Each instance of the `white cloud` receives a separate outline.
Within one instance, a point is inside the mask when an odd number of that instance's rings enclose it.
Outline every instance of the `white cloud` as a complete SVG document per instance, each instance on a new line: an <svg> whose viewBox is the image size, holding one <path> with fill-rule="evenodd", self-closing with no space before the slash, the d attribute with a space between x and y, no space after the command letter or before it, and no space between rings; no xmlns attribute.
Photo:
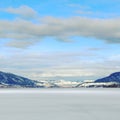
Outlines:
<svg viewBox="0 0 120 120"><path fill-rule="evenodd" d="M22 6L18 7L20 8L16 8L10 7L4 10L5 11L12 14L16 14L21 16L25 18L32 18L36 17L37 13L37 12L30 7L24 5Z"/></svg>
<svg viewBox="0 0 120 120"><path fill-rule="evenodd" d="M119 67L120 61L118 60L119 56L119 55L114 56L110 57L107 57L101 60L98 60L101 58L98 58L94 59L95 56L91 56L93 55L89 53L91 55L86 54L88 51L81 53L75 52L71 53L61 52L52 53L52 54L48 52L49 53L35 53L22 51L18 51L11 54L6 55L8 56L2 55L0 63L0 66L1 70L18 74L19 75L27 77L33 79L41 79L39 80L46 79L52 79L61 77L66 79L67 78L72 78L73 80L77 78L87 78L93 79L99 77L108 75L113 72L118 71L120 70L120 65ZM85 58L86 59L81 59L81 58Z"/></svg>
<svg viewBox="0 0 120 120"><path fill-rule="evenodd" d="M70 38L74 36L90 37L95 38L99 40L105 41L107 43L120 43L120 27L119 18L113 19L103 19L85 18L80 17L66 18L61 18L49 17L45 17L38 23L34 23L26 20L22 20L18 19L13 21L1 20L0 23L1 28L0 29L0 38L7 38L15 41L10 41L9 46L20 47L22 48L23 47L31 45L35 42L37 42L46 37L52 37L57 39L55 40L60 40L62 41L69 42Z"/></svg>

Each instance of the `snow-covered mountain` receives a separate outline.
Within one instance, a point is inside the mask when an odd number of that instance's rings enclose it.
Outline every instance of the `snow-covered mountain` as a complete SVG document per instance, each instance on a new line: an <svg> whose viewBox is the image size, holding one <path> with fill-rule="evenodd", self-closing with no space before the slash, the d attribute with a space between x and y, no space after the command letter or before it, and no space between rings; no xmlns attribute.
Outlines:
<svg viewBox="0 0 120 120"><path fill-rule="evenodd" d="M108 87L106 88L111 87L120 87L120 72L117 72L113 73L110 75L106 77L99 79L98 79L94 81L89 82L91 81L88 81L87 82L85 81L77 86L78 87Z"/></svg>
<svg viewBox="0 0 120 120"><path fill-rule="evenodd" d="M77 86L80 82L73 81L63 80L56 80L58 81L54 81L54 84L62 88L72 88L76 87L76 84Z"/></svg>
<svg viewBox="0 0 120 120"><path fill-rule="evenodd" d="M56 84L55 83L54 81L49 81L45 80L47 81L43 80L45 81L42 80L40 81L36 81L36 85L37 87L48 88L58 88L60 87Z"/></svg>
<svg viewBox="0 0 120 120"><path fill-rule="evenodd" d="M89 87L87 88L92 87L120 87L120 72L118 72L114 73L107 77L96 80L95 81L91 80L85 80L81 82L82 81L77 81L55 80L41 81L43 80L37 81L39 80L33 80L23 77L10 73L0 72L0 87L4 88L15 87L15 88L22 87L29 88L27 87L38 88L74 88Z"/></svg>
<svg viewBox="0 0 120 120"><path fill-rule="evenodd" d="M62 80L45 80L47 81L43 80L45 81L38 81L37 80L36 85L40 87L40 86L46 88L72 88L77 87L75 86L81 83L79 82L74 81Z"/></svg>
<svg viewBox="0 0 120 120"><path fill-rule="evenodd" d="M113 88L118 87L120 87L120 84L115 82L96 82L98 83L94 82L84 82L80 84L76 87L80 87L78 88L82 87L89 88L98 88L96 87L108 88L111 87L109 88L115 87Z"/></svg>
<svg viewBox="0 0 120 120"><path fill-rule="evenodd" d="M15 74L2 72L0 70L0 87L36 87L36 85L35 81L31 80L27 78L16 75Z"/></svg>
<svg viewBox="0 0 120 120"><path fill-rule="evenodd" d="M120 83L120 72L116 72L114 73L113 73L110 75L106 77L99 79L95 81L96 83L105 82L113 82Z"/></svg>

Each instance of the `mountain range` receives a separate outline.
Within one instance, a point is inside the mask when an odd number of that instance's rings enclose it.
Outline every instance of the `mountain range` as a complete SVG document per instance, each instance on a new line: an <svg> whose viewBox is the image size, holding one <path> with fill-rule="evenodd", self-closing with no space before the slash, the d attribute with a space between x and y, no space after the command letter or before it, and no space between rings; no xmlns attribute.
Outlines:
<svg viewBox="0 0 120 120"><path fill-rule="evenodd" d="M113 73L110 75L106 77L98 79L94 81L93 80L91 81L82 81L84 82L79 81L75 82L63 80L59 80L55 81L57 80L47 81L41 81L33 80L10 73L2 72L0 70L0 88L73 88L88 87L88 88L91 87L120 87L120 72L117 72Z"/></svg>

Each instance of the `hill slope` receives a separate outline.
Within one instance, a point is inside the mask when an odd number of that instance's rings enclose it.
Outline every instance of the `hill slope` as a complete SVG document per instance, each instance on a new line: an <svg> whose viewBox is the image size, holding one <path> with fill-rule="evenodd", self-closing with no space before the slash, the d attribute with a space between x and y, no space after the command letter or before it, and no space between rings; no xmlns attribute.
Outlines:
<svg viewBox="0 0 120 120"><path fill-rule="evenodd" d="M120 72L116 72L114 73L113 73L110 75L104 78L99 79L94 82L115 82L120 83Z"/></svg>
<svg viewBox="0 0 120 120"><path fill-rule="evenodd" d="M35 86L35 81L31 80L27 78L22 77L14 74L2 72L0 70L0 85L4 87L4 86L8 87L6 86L15 86L28 87L35 87L36 85Z"/></svg>

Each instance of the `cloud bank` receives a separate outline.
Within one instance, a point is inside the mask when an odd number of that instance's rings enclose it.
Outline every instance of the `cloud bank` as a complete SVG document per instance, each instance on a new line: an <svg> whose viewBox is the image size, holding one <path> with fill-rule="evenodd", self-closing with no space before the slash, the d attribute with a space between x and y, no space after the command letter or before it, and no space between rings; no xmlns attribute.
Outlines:
<svg viewBox="0 0 120 120"><path fill-rule="evenodd" d="M100 57L96 60L93 59L96 57L91 54L89 56L85 53L77 53L75 52L71 53L67 52L69 53L62 52L64 53L58 53L58 52L51 54L49 52L47 53L34 53L28 52L30 53L24 53L18 53L6 56L5 55L1 55L0 57L1 61L0 62L0 66L3 71L8 71L15 73L19 75L22 75L32 79L40 80L53 79L57 79L57 80L62 78L67 79L67 78L75 80L76 79L81 80L79 79L90 78L95 79L93 78L97 76L98 78L102 76L105 76L113 72L118 71L120 70L120 66L119 65L120 63L119 58L120 60L120 55L109 56L111 57L105 56L107 57L99 61ZM88 59L81 59L83 58L90 58ZM57 57L57 61L56 59Z"/></svg>
<svg viewBox="0 0 120 120"><path fill-rule="evenodd" d="M39 21L35 22L31 20L17 18L12 21L8 20L0 20L0 38L3 39L10 39L10 42L6 45L8 46L20 48L24 48L34 44L35 43L40 41L46 37L51 37L59 41L68 42L70 42L72 37L78 36L76 37L82 37L95 38L95 39L103 41L107 43L120 43L120 18L108 19L87 18L83 17L77 17L63 18L59 18L51 16L41 17L40 18L38 15L37 20L39 19ZM31 8L27 6L22 6L18 8L8 8L7 7L6 12L14 14L17 14L26 17L33 17L35 16L37 12Z"/></svg>

